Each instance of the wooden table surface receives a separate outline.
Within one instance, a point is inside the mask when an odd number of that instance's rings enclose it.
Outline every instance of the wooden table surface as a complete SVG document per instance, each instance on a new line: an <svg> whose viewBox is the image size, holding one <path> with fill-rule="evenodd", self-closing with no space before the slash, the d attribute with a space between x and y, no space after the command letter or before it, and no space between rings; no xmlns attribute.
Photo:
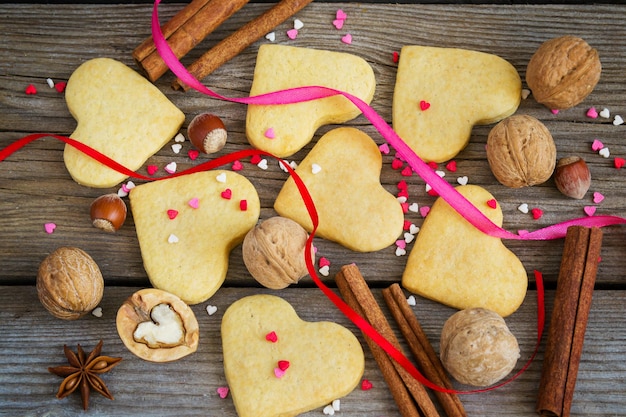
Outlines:
<svg viewBox="0 0 626 417"><path fill-rule="evenodd" d="M199 351L181 360L161 365L138 359L123 346L115 327L116 310L131 293L150 284L142 265L132 214L117 234L105 234L91 227L87 209L93 198L116 189L92 189L73 183L62 162L63 143L48 137L29 145L0 164L0 407L0 415L15 416L133 415L158 416L236 416L231 398L219 399L216 389L225 385L219 327L222 314L233 301L249 294L272 293L289 300L303 320L333 320L353 330L363 342L361 334L309 279L280 292L261 289L243 266L240 246L232 250L226 284L208 301L193 307L201 328ZM312 3L296 15L305 25L296 40L288 40L285 34L292 24L291 19L278 27L276 43L349 52L363 57L373 66L378 85L372 106L387 120L391 121L391 103L396 71L391 54L408 44L466 48L494 53L510 61L524 78L527 62L541 42L560 35L578 35L598 49L603 65L602 79L592 94L580 105L555 115L531 98L523 100L517 113L533 115L545 123L556 140L558 157L577 153L585 158L593 175L591 190L583 200L566 199L556 190L553 181L527 189L510 189L497 183L489 169L483 148L491 125L474 128L469 146L456 157L458 171L445 176L454 185L457 176L468 176L469 182L487 188L503 206L506 230L532 230L584 215L584 206L596 206L597 214L626 215L626 171L613 168L613 157L626 157L626 125L615 126L610 119L585 117L590 106L626 116L626 6L614 4L576 5L479 5L328 3ZM0 31L3 35L0 65L0 148L27 134L41 132L70 135L76 125L66 107L63 95L48 87L46 80L66 81L76 67L90 58L110 56L135 68L130 53L150 32L151 4L102 5L0 4ZM572 411L575 416L626 415L626 279L626 247L622 225L605 228L602 255ZM106 285L100 318L90 315L71 323L50 316L38 301L34 285L39 263L50 252L62 245L78 246L92 255L104 274ZM532 242L506 241L506 245L521 258L532 284L523 306L506 320L522 347L519 369L532 354L536 341L536 299L533 270L542 271L546 281L546 310L549 318L563 245L562 240ZM106 355L124 357L123 362L103 377L116 399L112 402L94 393L88 413L82 411L78 394L60 401L54 397L61 379L46 369L64 363L62 345L92 347L102 338ZM461 396L469 416L533 416L545 343L545 336L535 360L517 380L494 391ZM330 276L324 279L330 286L341 265L356 262L380 301L380 290L400 280L407 257L396 257L393 246L372 254L356 253L317 238L318 253L331 261ZM245 106L210 99L195 92L182 93L169 88L173 76L169 72L155 84L187 115L185 126L199 112L210 111L221 115L229 128L229 143L222 153L248 147L244 134ZM369 392L357 389L341 400L341 416L399 416L398 410L365 343L365 377L375 385ZM207 86L226 96L245 96L249 92L257 48L268 41L262 39L203 81ZM262 205L261 218L273 216L272 203L286 176L274 163L265 171L245 162L243 172L258 189ZM436 349L442 324L455 310L418 297L414 310ZM182 61L187 65L213 44L270 6L250 3L220 27ZM146 163L162 166L174 160L181 169L208 159L204 155L195 163L166 146ZM430 206L435 199L424 192L424 182L417 175L408 179L412 202ZM391 193L403 177L391 167L392 156L385 156L381 181ZM369 133L379 144L384 141L362 116L348 123ZM523 203L543 209L545 215L536 221L516 208ZM331 26L336 12L341 7L349 16L342 32ZM171 3L160 6L161 22L174 15L183 5ZM600 139L612 154L606 159L591 149L592 140ZM44 232L44 222L56 222L57 228L51 235ZM350 31L354 42L347 46L339 38ZM38 87L37 95L24 94L29 83ZM592 202L593 191L606 196L600 204ZM408 212L407 218L420 226L421 216ZM302 160L312 143L290 159ZM209 303L219 309L210 317L205 310ZM321 408L305 415L323 416ZM323 127L315 138L331 128Z"/></svg>

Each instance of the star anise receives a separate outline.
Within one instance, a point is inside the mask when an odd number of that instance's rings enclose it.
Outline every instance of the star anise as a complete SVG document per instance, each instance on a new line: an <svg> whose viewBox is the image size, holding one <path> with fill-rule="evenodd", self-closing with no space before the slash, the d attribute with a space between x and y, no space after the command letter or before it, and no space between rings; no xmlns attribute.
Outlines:
<svg viewBox="0 0 626 417"><path fill-rule="evenodd" d="M90 391L93 390L98 392L110 400L114 399L103 381L98 375L109 371L120 362L123 358L116 358L100 355L102 348L103 342L101 339L97 346L87 356L79 343L77 347L77 354L75 353L65 345L64 352L70 365L47 368L50 372L65 378L61 384L57 393L57 398L61 399L69 395L80 386L80 390L83 408L87 410L89 402Z"/></svg>

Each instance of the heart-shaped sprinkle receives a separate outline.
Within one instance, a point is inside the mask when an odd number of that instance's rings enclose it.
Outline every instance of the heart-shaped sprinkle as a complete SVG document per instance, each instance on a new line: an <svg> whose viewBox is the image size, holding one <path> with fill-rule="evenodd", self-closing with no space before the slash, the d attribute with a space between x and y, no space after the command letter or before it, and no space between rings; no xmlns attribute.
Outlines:
<svg viewBox="0 0 626 417"><path fill-rule="evenodd" d="M221 192L221 197L225 199L230 200L232 197L232 190L228 188Z"/></svg>
<svg viewBox="0 0 626 417"><path fill-rule="evenodd" d="M598 139L594 139L593 143L592 141L591 149L594 151L598 151L603 148L604 148L604 144L599 140Z"/></svg>
<svg viewBox="0 0 626 417"><path fill-rule="evenodd" d="M393 160L391 164L392 169L397 170L401 168L404 164L401 160L396 158L396 159Z"/></svg>
<svg viewBox="0 0 626 417"><path fill-rule="evenodd" d="M268 163L267 159L262 159L257 165L260 169L265 170L268 168Z"/></svg>
<svg viewBox="0 0 626 417"><path fill-rule="evenodd" d="M408 213L409 204L405 202L400 202L401 207L402 211L404 214Z"/></svg>
<svg viewBox="0 0 626 417"><path fill-rule="evenodd" d="M298 35L298 30L296 29L291 29L287 31L287 35L289 39L294 40Z"/></svg>
<svg viewBox="0 0 626 417"><path fill-rule="evenodd" d="M409 194L407 189L400 189L400 190L397 194L398 199L402 198L403 200L400 202L406 202L408 198Z"/></svg>
<svg viewBox="0 0 626 417"><path fill-rule="evenodd" d="M411 228L412 222L410 220L406 220L406 218L403 223L403 230L409 230L410 226Z"/></svg>
<svg viewBox="0 0 626 417"><path fill-rule="evenodd" d="M91 313L92 315L99 318L103 316L103 312L102 307L96 307Z"/></svg>
<svg viewBox="0 0 626 417"><path fill-rule="evenodd" d="M176 144L172 144L171 147L172 151L176 154L179 154L182 149L182 144L178 143L174 143Z"/></svg>
<svg viewBox="0 0 626 417"><path fill-rule="evenodd" d="M267 34L266 33L265 37L268 41L273 42L275 41L276 37L275 32L271 32Z"/></svg>
<svg viewBox="0 0 626 417"><path fill-rule="evenodd" d="M239 171L243 169L243 165L239 160L235 160L232 164L231 169L234 171Z"/></svg>
<svg viewBox="0 0 626 417"><path fill-rule="evenodd" d="M398 248L406 249L406 243L408 243L404 240L400 239L395 242L395 243Z"/></svg>
<svg viewBox="0 0 626 417"><path fill-rule="evenodd" d="M365 391L369 390L373 388L373 384L368 380L367 379L363 379L361 383L361 390Z"/></svg>
<svg viewBox="0 0 626 417"><path fill-rule="evenodd" d="M241 212L242 211L247 211L248 207L247 200L243 199L241 201L240 199L240 204L239 204Z"/></svg>
<svg viewBox="0 0 626 417"><path fill-rule="evenodd" d="M540 209L538 208L535 208L531 209L531 212L533 219L537 220L542 217L543 213L544 212Z"/></svg>
<svg viewBox="0 0 626 417"><path fill-rule="evenodd" d="M585 213L589 216L593 216L594 215L596 211L596 207L594 206L585 206L583 209Z"/></svg>
<svg viewBox="0 0 626 417"><path fill-rule="evenodd" d="M319 273L324 276L328 276L330 272L329 270L329 266L328 265L322 266L324 267L319 268Z"/></svg>
<svg viewBox="0 0 626 417"><path fill-rule="evenodd" d="M183 134L181 133L179 133L175 135L174 140L177 143L181 143L185 142L185 138Z"/></svg>
<svg viewBox="0 0 626 417"><path fill-rule="evenodd" d="M491 208L494 209L497 207L497 201L495 199L491 199L487 201L487 205Z"/></svg>
<svg viewBox="0 0 626 417"><path fill-rule="evenodd" d="M348 33L349 34L344 35L341 39L342 42L346 44L351 44L352 42L352 35Z"/></svg>
<svg viewBox="0 0 626 417"><path fill-rule="evenodd" d="M255 165L259 163L262 159L260 155L256 154L254 155L252 155L250 161L251 164L255 164Z"/></svg>
<svg viewBox="0 0 626 417"><path fill-rule="evenodd" d="M527 99L530 95L531 91L528 89L522 89L521 94L522 99Z"/></svg>
<svg viewBox="0 0 626 417"><path fill-rule="evenodd" d="M35 86L32 84L30 84L26 87L25 92L28 95L32 95L37 94L37 90Z"/></svg>
<svg viewBox="0 0 626 417"><path fill-rule="evenodd" d="M408 232L405 232L403 236L404 236L404 242L407 244L411 243L415 238L415 235L412 234Z"/></svg>
<svg viewBox="0 0 626 417"><path fill-rule="evenodd" d="M605 148L600 149L598 153L599 153L599 155L605 158L608 158L610 155L610 151L608 147L603 147Z"/></svg>
<svg viewBox="0 0 626 417"><path fill-rule="evenodd" d="M168 243L177 243L179 242L179 238L175 235L174 234L170 234L168 238Z"/></svg>
<svg viewBox="0 0 626 417"><path fill-rule="evenodd" d="M276 343L278 341L278 337L275 331L270 331L272 332L267 333L265 337L266 340L272 343Z"/></svg>
<svg viewBox="0 0 626 417"><path fill-rule="evenodd" d="M208 314L210 316L216 313L217 311L217 306L211 305L207 305L206 310Z"/></svg>
<svg viewBox="0 0 626 417"><path fill-rule="evenodd" d="M66 87L67 83L65 82L59 82L55 84L55 88L58 93L63 93Z"/></svg>
<svg viewBox="0 0 626 417"><path fill-rule="evenodd" d="M199 206L199 200L196 196L188 201L188 205L192 208L197 209Z"/></svg>
<svg viewBox="0 0 626 417"><path fill-rule="evenodd" d="M410 166L406 166L406 167L402 169L401 174L403 176L408 177L412 176L413 172L412 168Z"/></svg>
<svg viewBox="0 0 626 417"><path fill-rule="evenodd" d="M559 112L559 110L557 109L552 109L550 110L553 115L557 115Z"/></svg>
<svg viewBox="0 0 626 417"><path fill-rule="evenodd" d="M405 256L406 254L406 249L405 249L398 247L397 247L395 251L395 255L399 257L401 256Z"/></svg>
<svg viewBox="0 0 626 417"><path fill-rule="evenodd" d="M277 136L276 135L274 128L270 127L264 132L264 136L269 139L273 139Z"/></svg>
<svg viewBox="0 0 626 417"><path fill-rule="evenodd" d="M416 300L415 296L411 295L407 298L407 304L410 306L416 306Z"/></svg>
<svg viewBox="0 0 626 417"><path fill-rule="evenodd" d="M386 143L379 145L379 149L382 154L389 154L390 150L388 144Z"/></svg>
<svg viewBox="0 0 626 417"><path fill-rule="evenodd" d="M294 29L299 30L303 28L304 26L303 22L299 19L294 19L293 24Z"/></svg>
<svg viewBox="0 0 626 417"><path fill-rule="evenodd" d="M420 229L417 225L413 224L412 224L409 229L409 232L414 235L418 233Z"/></svg>
<svg viewBox="0 0 626 417"><path fill-rule="evenodd" d="M152 176L153 175L158 171L158 166L154 165L148 165L146 169L148 174Z"/></svg>
<svg viewBox="0 0 626 417"><path fill-rule="evenodd" d="M590 107L586 113L586 116L590 118L594 119L598 117L598 113L595 107Z"/></svg>
<svg viewBox="0 0 626 417"><path fill-rule="evenodd" d="M323 408L323 413L324 415L328 415L332 416L335 414L335 410L333 409L332 405L328 405Z"/></svg>
<svg viewBox="0 0 626 417"><path fill-rule="evenodd" d="M604 199L605 198L604 195L599 192L594 192L593 195L593 202L597 204L601 203Z"/></svg>
<svg viewBox="0 0 626 417"><path fill-rule="evenodd" d="M277 364L278 368L283 371L285 371L289 368L290 364L290 362L286 360L279 360Z"/></svg>
<svg viewBox="0 0 626 417"><path fill-rule="evenodd" d="M318 174L322 169L320 165L318 164L313 163L311 166L311 172L314 174Z"/></svg>
<svg viewBox="0 0 626 417"><path fill-rule="evenodd" d="M227 177L226 178L226 173L222 173L216 176L216 180L221 183L226 183Z"/></svg>
<svg viewBox="0 0 626 417"><path fill-rule="evenodd" d="M326 257L321 257L318 262L319 267L330 266L331 263L330 262Z"/></svg>
<svg viewBox="0 0 626 417"><path fill-rule="evenodd" d="M400 190L408 190L408 185L406 181L404 180L402 180L398 182L397 187Z"/></svg>
<svg viewBox="0 0 626 417"><path fill-rule="evenodd" d="M167 215L171 220L175 219L178 215L179 213L178 211L173 209L169 209L168 211L167 209Z"/></svg>
<svg viewBox="0 0 626 417"><path fill-rule="evenodd" d="M527 203L523 203L518 206L518 210L523 213L526 214L529 212L529 207Z"/></svg>
<svg viewBox="0 0 626 417"><path fill-rule="evenodd" d="M275 369L274 367L274 375L278 378L280 379L281 378L285 375L285 371L280 369L281 368L276 367Z"/></svg>
<svg viewBox="0 0 626 417"><path fill-rule="evenodd" d="M347 19L347 15L342 9L338 9L336 12L336 19L341 20L345 20Z"/></svg>
<svg viewBox="0 0 626 417"><path fill-rule="evenodd" d="M218 394L221 399L225 399L228 396L229 392L229 388L227 387L219 387L218 386L217 391Z"/></svg>
<svg viewBox="0 0 626 417"><path fill-rule="evenodd" d="M411 203L408 208L409 211L416 213L419 211L419 207L418 203Z"/></svg>
<svg viewBox="0 0 626 417"><path fill-rule="evenodd" d="M192 149L188 151L188 156L191 160L195 160L197 159L199 155L199 151L195 149Z"/></svg>
<svg viewBox="0 0 626 417"><path fill-rule="evenodd" d="M334 22L333 23L334 27L338 30L342 29L344 24L344 20L340 19L336 19L332 21Z"/></svg>
<svg viewBox="0 0 626 417"><path fill-rule="evenodd" d="M428 162L427 165L433 170L439 169L438 168L438 164L436 162L432 161Z"/></svg>
<svg viewBox="0 0 626 417"><path fill-rule="evenodd" d="M608 119L610 116L610 112L608 108L603 108L601 112L600 110L599 116L603 118Z"/></svg>
<svg viewBox="0 0 626 417"><path fill-rule="evenodd" d="M456 172L457 170L457 164L455 160L450 160L446 165L446 169L451 172Z"/></svg>
<svg viewBox="0 0 626 417"><path fill-rule="evenodd" d="M122 188L118 189L117 194L120 198L124 198L124 197L128 196L128 191L126 191L125 192L124 187L120 187Z"/></svg>
<svg viewBox="0 0 626 417"><path fill-rule="evenodd" d="M421 100L419 104L420 110L423 111L427 110L430 108L431 104L428 102L424 100Z"/></svg>
<svg viewBox="0 0 626 417"><path fill-rule="evenodd" d="M626 162L626 159L620 157L616 157L614 160L614 166L616 169L620 169L625 166Z"/></svg>
<svg viewBox="0 0 626 417"><path fill-rule="evenodd" d="M461 185L467 185L468 183L468 177L466 176L462 176L457 178L457 183Z"/></svg>
<svg viewBox="0 0 626 417"><path fill-rule="evenodd" d="M624 124L624 120L623 119L620 115L616 115L614 118L613 123L613 125L617 126L620 125Z"/></svg>
<svg viewBox="0 0 626 417"><path fill-rule="evenodd" d="M419 210L420 211L420 215L425 218L428 214L430 211L430 207L426 206L421 206Z"/></svg>
<svg viewBox="0 0 626 417"><path fill-rule="evenodd" d="M398 63L399 61L399 57L400 57L398 52L396 51L395 50L392 54L392 60L394 63Z"/></svg>
<svg viewBox="0 0 626 417"><path fill-rule="evenodd" d="M340 401L339 399L335 399L331 404L333 409L336 411L340 411Z"/></svg>
<svg viewBox="0 0 626 417"><path fill-rule="evenodd" d="M47 234L52 234L56 228L57 227L55 223L49 222L44 224L44 229Z"/></svg>
<svg viewBox="0 0 626 417"><path fill-rule="evenodd" d="M164 170L170 174L174 174L175 173L177 169L177 165L176 162L171 162L165 166Z"/></svg>

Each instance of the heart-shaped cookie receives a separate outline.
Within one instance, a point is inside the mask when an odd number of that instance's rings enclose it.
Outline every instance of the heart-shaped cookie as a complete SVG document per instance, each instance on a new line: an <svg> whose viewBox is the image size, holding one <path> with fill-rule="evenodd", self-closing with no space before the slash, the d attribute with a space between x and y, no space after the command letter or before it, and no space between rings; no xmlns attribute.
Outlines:
<svg viewBox="0 0 626 417"><path fill-rule="evenodd" d="M427 216L411 250L402 279L402 285L410 291L458 309L481 307L494 311L504 317L513 313L522 303L526 294L528 278L522 263L515 254L505 247L500 238L490 236L478 230L439 197L433 205ZM503 219L501 208L491 194L481 187L474 185L457 186L458 191L477 207L494 223L501 227Z"/></svg>
<svg viewBox="0 0 626 417"><path fill-rule="evenodd" d="M264 44L259 48L250 95L257 95L284 89L306 86L323 86L347 92L368 103L372 100L376 85L374 73L370 65L363 59L352 54L279 45ZM246 134L251 145L281 157L291 156L311 141L316 130L322 125L343 123L356 117L361 113L347 98L339 95L322 99L286 105L248 105L246 125Z"/></svg>
<svg viewBox="0 0 626 417"><path fill-rule="evenodd" d="M514 113L518 107L521 99L521 80L517 71L510 63L496 55L462 49L414 46L404 46L401 51L393 99L393 128L419 156L426 161L443 162L451 159L468 144L473 125L494 123Z"/></svg>
<svg viewBox="0 0 626 417"><path fill-rule="evenodd" d="M242 242L245 235L259 221L260 203L255 187L242 175L229 171L217 170L197 173L140 185L130 191L130 203L145 269L153 286L176 295L189 304L195 304L205 301L219 289L226 276L230 251L238 244Z"/></svg>
<svg viewBox="0 0 626 417"><path fill-rule="evenodd" d="M379 250L393 244L402 232L404 216L401 206L396 197L384 189L380 183L380 174L382 166L382 156L375 142L365 133L355 128L341 127L330 131L323 136L299 165L296 171L303 181L312 197L319 215L319 225L317 235L336 242L352 250L366 252ZM293 179L289 178L283 186L273 206L281 216L290 218L311 232L312 224L308 213Z"/></svg>
<svg viewBox="0 0 626 417"><path fill-rule="evenodd" d="M346 327L330 322L307 322L300 319L291 305L281 298L270 295L253 295L241 299L232 304L224 314L221 327L225 374L237 412L240 417L257 417L294 416L328 404L332 401L348 394L357 386L364 371L364 354L358 339Z"/></svg>
<svg viewBox="0 0 626 417"><path fill-rule="evenodd" d="M184 114L155 86L135 71L118 61L107 58L96 58L83 63L73 73L68 81L65 94L68 109L77 122L77 126L71 137L101 152L130 169L135 170L142 166L145 161L164 146L178 131L185 119ZM93 187L104 188L115 186L125 179L125 175L107 167L67 144L64 151L64 162L72 178L80 184Z"/></svg>

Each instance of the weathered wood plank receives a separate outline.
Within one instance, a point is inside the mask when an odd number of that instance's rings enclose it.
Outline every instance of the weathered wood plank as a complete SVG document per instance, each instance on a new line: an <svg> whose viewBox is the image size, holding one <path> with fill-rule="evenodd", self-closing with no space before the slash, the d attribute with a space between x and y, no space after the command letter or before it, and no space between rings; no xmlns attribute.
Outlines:
<svg viewBox="0 0 626 417"><path fill-rule="evenodd" d="M309 321L330 320L344 325L357 333L365 349L366 365L364 376L375 385L369 392L357 389L341 401L341 416L395 416L399 414L379 371L360 333L319 290L295 288L278 291L223 288L208 302L192 307L199 322L201 332L199 351L174 363L156 364L141 360L126 350L116 332L115 315L123 300L139 288L107 286L102 303L103 315L100 319L90 315L74 322L61 321L48 314L39 303L34 288L29 286L0 287L0 402L3 415L54 415L65 416L82 415L79 395L60 401L54 397L60 378L48 373L46 367L64 363L62 345L74 346L79 343L86 348L92 348L100 338L104 340L104 354L123 357L122 363L104 377L116 400L112 402L98 395L92 397L89 415L135 415L140 411L143 416L169 415L186 416L209 415L236 416L230 397L222 401L216 393L217 388L226 384L223 372L220 330L221 317L228 306L237 299L251 294L266 293L277 295L290 302L302 319ZM590 316L572 415L601 416L622 414L626 401L621 393L626 390L625 367L624 363L626 326L622 318L626 312L626 291L596 291ZM487 393L462 395L462 400L470 416L533 416L545 338L539 354L525 373L508 385ZM536 306L535 293L531 292L521 309L505 320L520 343L521 357L516 369L520 369L532 354L536 341ZM437 351L441 327L453 310L419 297L414 311ZM208 304L218 306L218 312L209 317L205 309ZM554 292L546 293L548 320ZM375 290L376 297L386 312L380 291ZM309 416L321 415L321 409L305 414ZM468 389L457 384L458 389Z"/></svg>

